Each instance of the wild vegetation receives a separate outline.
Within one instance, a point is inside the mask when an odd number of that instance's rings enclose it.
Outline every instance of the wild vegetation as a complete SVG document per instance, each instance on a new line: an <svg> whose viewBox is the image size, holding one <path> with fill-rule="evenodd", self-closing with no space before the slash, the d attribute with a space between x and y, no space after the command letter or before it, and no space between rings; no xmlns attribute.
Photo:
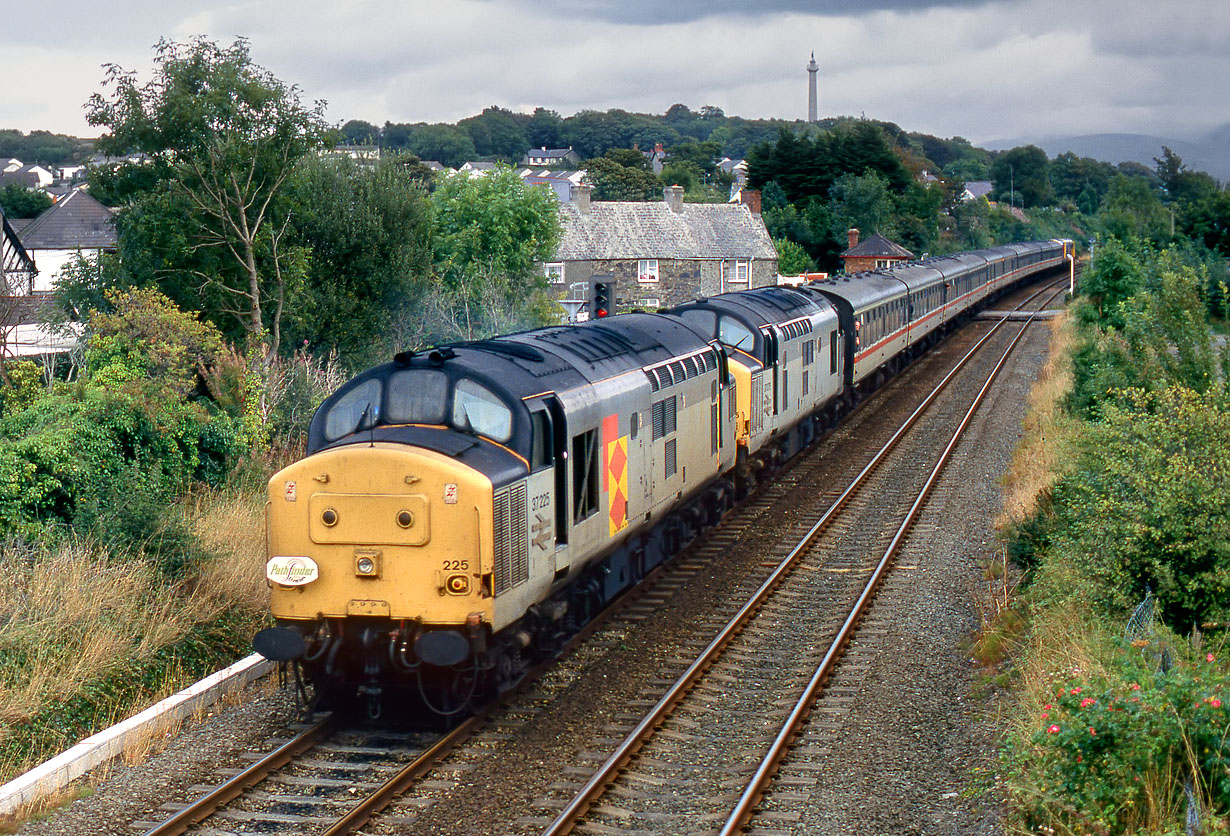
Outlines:
<svg viewBox="0 0 1230 836"><path fill-rule="evenodd" d="M21 361L0 367L0 781L129 709L241 654L265 614L261 519L266 475L299 451L312 409L350 374L399 350L544 324L555 317L538 265L553 255L560 233L555 201L545 190L526 188L510 167L483 177L438 177L420 159L455 165L473 158L517 163L529 147L575 148L602 199L658 200L664 183L683 184L687 200L726 200L730 181L717 161L746 155L785 274L834 267L848 227L890 235L921 255L1057 234L1099 240L1077 315L1062 333L1077 360L1053 367L1040 466L1021 469L1029 485L1014 518L1012 552L1028 570L1033 631L1020 668L1027 705L1014 729L1013 794L1019 823L1071 831L1160 827L1180 805L1172 777L1188 774L1207 809L1225 809L1216 741L1193 725L1220 716L1221 654L1159 629L1142 651L1117 641L1118 626L1149 583L1164 623L1179 633L1224 618L1225 552L1226 353L1209 339L1209 318L1226 316L1227 192L1165 151L1155 170L1016 149L995 156L966 142L907 133L893 124L844 119L811 125L728 117L718 108L675 105L659 117L622 111L518 114L492 107L455 125L349 123L333 130L299 91L252 63L244 40L227 46L200 40L158 45L151 81L114 66L87 107L105 152L144 156L91 169L90 193L117 209L118 253L62 271L56 294L85 333L84 349L44 368ZM375 142L386 152L376 165L331 154L332 142ZM957 199L963 181L992 179L999 206ZM1091 689L1100 701L1097 744L1079 734ZM1159 677L1152 651L1167 640L1176 678ZM670 156L657 176L643 153L661 142ZM1148 724L1149 746L1132 744L1137 722ZM1134 707L1135 683L1156 708ZM1126 787L1093 785L1112 774ZM1106 799L1132 798L1131 810Z"/></svg>
<svg viewBox="0 0 1230 836"><path fill-rule="evenodd" d="M1012 474L1020 497L1008 519L1010 550L1027 574L1018 610L1027 613L1028 628L1016 661L1018 702L1004 748L1014 831L1062 833L1181 833L1187 816L1199 818L1206 832L1226 826L1230 803L1230 705L1230 661L1225 658L1226 593L1230 579L1230 501L1223 487L1230 472L1230 351L1214 337L1211 315L1225 311L1226 265L1198 244L1112 238L1094 254L1053 364L1068 365L1057 387L1051 378L1031 413L1043 440L1033 438L1017 460L1045 455L1046 469L1022 467Z"/></svg>

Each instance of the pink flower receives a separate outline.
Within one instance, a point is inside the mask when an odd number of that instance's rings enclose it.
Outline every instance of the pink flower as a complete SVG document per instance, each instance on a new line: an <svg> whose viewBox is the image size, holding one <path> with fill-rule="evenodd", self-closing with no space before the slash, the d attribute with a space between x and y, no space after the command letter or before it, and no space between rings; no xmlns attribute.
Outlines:
<svg viewBox="0 0 1230 836"><path fill-rule="evenodd" d="M1217 698L1211 698L1209 701L1212 707L1217 708L1221 707L1221 700Z"/></svg>
<svg viewBox="0 0 1230 836"><path fill-rule="evenodd" d="M1042 707L1046 710L1051 710L1053 706L1050 704L1046 704Z"/></svg>
<svg viewBox="0 0 1230 836"><path fill-rule="evenodd" d="M1079 686L1072 689L1071 688L1070 694L1075 695L1080 693L1082 689Z"/></svg>
<svg viewBox="0 0 1230 836"><path fill-rule="evenodd" d="M1083 757L1079 754L1078 753L1076 760L1077 764L1083 762Z"/></svg>
<svg viewBox="0 0 1230 836"><path fill-rule="evenodd" d="M1054 725L1049 726L1046 733L1051 734L1058 733L1060 730L1060 726L1052 724Z"/></svg>
<svg viewBox="0 0 1230 836"><path fill-rule="evenodd" d="M1041 717L1043 719L1047 719L1050 715L1046 712L1042 712Z"/></svg>
<svg viewBox="0 0 1230 836"><path fill-rule="evenodd" d="M1206 661L1210 663L1214 661L1215 656L1211 652L1206 655Z"/></svg>
<svg viewBox="0 0 1230 836"><path fill-rule="evenodd" d="M1089 726L1089 730L1090 734L1096 736L1096 732L1094 728Z"/></svg>
<svg viewBox="0 0 1230 836"><path fill-rule="evenodd" d="M1080 704L1080 708L1085 708L1095 703L1097 699L1093 698L1083 698Z"/></svg>
<svg viewBox="0 0 1230 836"><path fill-rule="evenodd" d="M1134 691L1138 691L1142 688L1139 684L1135 683L1131 683L1130 688L1130 690Z"/></svg>

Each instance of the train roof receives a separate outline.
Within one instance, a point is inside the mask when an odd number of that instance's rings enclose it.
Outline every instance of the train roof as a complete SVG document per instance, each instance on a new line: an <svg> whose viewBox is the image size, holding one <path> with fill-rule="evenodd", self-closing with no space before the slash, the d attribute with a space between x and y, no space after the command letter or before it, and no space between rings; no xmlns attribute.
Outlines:
<svg viewBox="0 0 1230 836"><path fill-rule="evenodd" d="M848 303L856 310L860 310L883 301L906 295L906 285L894 275L896 271L869 271L807 283L809 286L832 298L838 298Z"/></svg>

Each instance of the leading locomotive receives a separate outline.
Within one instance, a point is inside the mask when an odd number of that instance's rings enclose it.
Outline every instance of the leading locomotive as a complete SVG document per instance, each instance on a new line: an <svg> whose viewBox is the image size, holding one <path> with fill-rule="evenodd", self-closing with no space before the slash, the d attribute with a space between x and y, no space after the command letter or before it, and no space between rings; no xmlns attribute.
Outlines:
<svg viewBox="0 0 1230 836"><path fill-rule="evenodd" d="M866 392L980 304L1023 278L1065 266L1071 242L1051 240L967 253L796 287L766 287L707 298L656 314L635 314L405 353L350 380L322 404L310 425L307 456L271 477L267 504L268 578L276 626L257 635L256 648L271 658L293 661L325 700L337 706L365 703L372 717L395 705L399 715L447 716L462 712L514 681L535 658L551 652L581 624L719 518L758 477L804 447Z"/></svg>

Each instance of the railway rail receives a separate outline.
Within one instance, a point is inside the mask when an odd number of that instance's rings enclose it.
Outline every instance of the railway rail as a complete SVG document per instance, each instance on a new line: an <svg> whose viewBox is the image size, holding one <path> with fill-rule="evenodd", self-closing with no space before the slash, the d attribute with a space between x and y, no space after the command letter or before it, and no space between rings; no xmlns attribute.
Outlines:
<svg viewBox="0 0 1230 836"><path fill-rule="evenodd" d="M248 791L252 801L244 802L249 809L222 814L223 825L208 821L197 833L229 833L237 825L245 832L283 829L295 833L313 832L333 835L354 832L390 801L423 778L450 751L489 728L495 706L440 737L381 737L390 757L381 757L372 743L330 743L339 733L327 719L302 730L302 734L149 830L145 836L166 836L186 832ZM588 798L578 794L547 832L566 833L590 810L601 814L601 805L595 804L600 792L614 786L615 777L645 742L621 744L607 762L615 765L602 777L596 774L587 785ZM683 559L658 586L644 585L617 606L630 620L651 612L669 598L671 587L684 583L699 564ZM855 480L861 484L871 477L878 466L959 370L954 368ZM660 717L638 725L651 736L687 692L695 689L707 663L698 662L688 668L689 683L673 689L659 704L668 704ZM854 486L835 496L830 491L831 507L807 534L813 540L826 530L841 530L840 510L859 493ZM866 565L845 556L811 572L831 578L853 577L873 571ZM292 791L250 793L250 788L271 777L275 784L283 773L290 773ZM752 506L767 506L788 487L788 481L768 485L749 501ZM738 534L739 522L712 533L709 548L722 548L722 543ZM718 682L738 679L737 668L751 657L735 652L730 671L716 671ZM763 600L745 605L740 617L749 619L757 612L773 616ZM761 587L768 595L789 571L779 566ZM999 331L1007 317L965 355L961 367ZM739 807L746 812L753 809L763 786L748 792ZM801 544L786 557L790 565L799 564L806 550ZM710 646L718 656L733 636L719 637ZM532 693L538 671L524 681L519 691ZM349 809L339 815L340 801L325 801L328 795L343 797ZM576 646L599 625L597 621L569 645ZM757 774L772 775L773 766L762 764ZM312 769L322 770L317 780L308 775ZM827 674L818 675L817 691ZM396 826L396 816L382 823ZM779 734L787 742L793 731ZM837 646L849 642L848 632ZM807 712L796 708L801 720ZM319 790L309 788L314 779ZM355 794L365 795L355 804Z"/></svg>
<svg viewBox="0 0 1230 836"><path fill-rule="evenodd" d="M966 364L1010 319L1006 316L969 351L909 417L783 559L752 596L626 736L546 829L542 836L563 836L584 824L587 816L610 829L629 818L650 822L652 831L693 830L699 821L713 823L712 811L680 811L667 795L637 789L660 782L699 781L715 785L698 796L712 799L729 793L730 779L746 762L723 770L705 761L706 735L693 732L707 727L728 735L740 724L762 725L762 718L776 714L773 688L739 688L737 698L727 699L722 683L747 682L767 673L754 662L766 657L762 647L783 623L808 623L797 603L821 611L856 589L855 601L834 631L826 622L833 619L822 614L813 621L829 636L821 658L722 825L721 836L742 832L789 746L808 716L815 699L833 671L957 443L1032 318L1021 326L960 420L957 429L937 457L877 560L868 565L863 556L828 544L828 554L821 554L822 536L841 527L842 512L856 499L909 431ZM780 595L785 579L810 568L812 575ZM852 578L869 573L866 584L833 583L832 578ZM805 642L794 642L801 657L815 657ZM698 707L684 706L685 699L699 690ZM618 800L605 806L599 802L612 793ZM1046 293L1045 288L1030 296L1021 306ZM718 682L701 688L705 677ZM780 650L767 656L776 660L783 655ZM1047 303L1064 291L1053 291Z"/></svg>

